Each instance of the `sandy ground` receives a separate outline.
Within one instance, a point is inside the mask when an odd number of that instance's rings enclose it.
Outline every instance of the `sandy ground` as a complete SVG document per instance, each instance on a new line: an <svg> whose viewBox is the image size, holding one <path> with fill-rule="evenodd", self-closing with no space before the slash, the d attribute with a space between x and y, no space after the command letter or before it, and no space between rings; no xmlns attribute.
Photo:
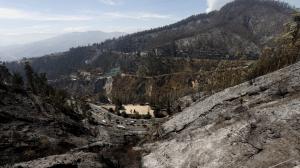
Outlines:
<svg viewBox="0 0 300 168"><path fill-rule="evenodd" d="M154 116L153 112L154 112L149 105L139 105L130 104L126 105L123 105L125 109L125 112L128 114L134 114L134 111L142 115L144 115L148 114L148 111L152 117L153 116ZM104 109L108 109L112 108L114 111L115 107L114 105L103 105L100 107L106 108Z"/></svg>

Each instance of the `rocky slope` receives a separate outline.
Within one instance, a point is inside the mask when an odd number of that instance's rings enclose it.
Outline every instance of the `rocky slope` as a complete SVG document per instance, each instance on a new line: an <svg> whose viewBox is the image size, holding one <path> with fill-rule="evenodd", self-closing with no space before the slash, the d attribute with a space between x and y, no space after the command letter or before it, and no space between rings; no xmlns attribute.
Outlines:
<svg viewBox="0 0 300 168"><path fill-rule="evenodd" d="M1 134L1 149L0 160L1 164L18 162L26 160L33 159L49 155L63 153L77 146L87 144L92 137L92 132L85 127L80 123L81 117L80 115L69 116L58 111L52 106L44 102L40 102L38 97L34 95L25 93L13 93L1 89L1 105L0 110L1 122L0 126Z"/></svg>
<svg viewBox="0 0 300 168"><path fill-rule="evenodd" d="M1 162L0 166L24 168L87 167L155 167L159 168L172 167L183 167L227 168L253 167L262 168L269 167L296 168L300 166L300 127L299 123L300 115L300 62L293 65L215 94L196 103L182 112L171 117L166 122L160 121L162 123L159 128L157 124L143 120L130 120L111 114L97 106L91 104L90 117L86 118L80 114L62 113L45 102L41 102L39 97L29 92L22 92L14 90L9 84L11 80L8 71L3 67L0 71L1 84L0 91L1 98L0 115L1 119L0 126L0 135L1 141L0 148L2 152L0 156ZM139 139L149 133L158 139L154 142L138 145Z"/></svg>
<svg viewBox="0 0 300 168"><path fill-rule="evenodd" d="M46 98L29 90L19 87L18 88L13 85L13 78L5 67L0 64L0 119L0 166L24 168L29 167L33 168L40 167L103 167L110 167L118 165L125 167L129 165L132 167L138 167L140 163L140 155L131 150L131 146L146 135L148 130L152 126L149 120L130 120L111 114L107 111L96 106L90 106L93 108L84 110L81 106L74 107L74 100L70 101L72 109L66 110L57 107ZM131 156L123 157L129 152Z"/></svg>
<svg viewBox="0 0 300 168"><path fill-rule="evenodd" d="M170 167L183 168L192 167L219 168L229 167L232 168L260 168L273 167L288 168L300 166L300 127L299 123L300 115L300 62L270 74L258 78L215 94L196 104L176 115L162 125L158 135L160 136L160 140L156 142L145 145L144 146L148 152L143 158L143 166L148 167L165 168Z"/></svg>
<svg viewBox="0 0 300 168"><path fill-rule="evenodd" d="M225 90L199 101L182 112L171 117L165 123L162 119L160 127L150 128L153 123L143 120L130 120L111 114L97 106L91 104L90 116L89 120L77 120L70 116L51 109L49 105L39 102L36 96L29 93L23 94L14 92L1 85L1 97L0 115L3 119L0 124L1 152L1 166L10 163L18 163L5 167L28 168L85 167L153 167L162 168L171 167L178 168L182 167L229 168L252 167L263 168L268 167L295 168L300 165L300 127L299 123L300 115L300 62L275 72ZM155 142L138 145L139 137L148 133L157 138ZM6 76L7 72L2 72L1 77Z"/></svg>

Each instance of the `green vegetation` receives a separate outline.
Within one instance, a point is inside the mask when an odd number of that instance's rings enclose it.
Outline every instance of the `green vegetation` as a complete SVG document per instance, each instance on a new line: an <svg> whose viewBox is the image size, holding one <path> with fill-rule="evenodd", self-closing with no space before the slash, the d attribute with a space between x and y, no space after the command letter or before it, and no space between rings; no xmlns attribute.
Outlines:
<svg viewBox="0 0 300 168"><path fill-rule="evenodd" d="M109 71L111 72L109 72L104 75L108 77L111 76L116 76L120 74L121 72L121 71L120 67L116 67L118 68L113 68Z"/></svg>

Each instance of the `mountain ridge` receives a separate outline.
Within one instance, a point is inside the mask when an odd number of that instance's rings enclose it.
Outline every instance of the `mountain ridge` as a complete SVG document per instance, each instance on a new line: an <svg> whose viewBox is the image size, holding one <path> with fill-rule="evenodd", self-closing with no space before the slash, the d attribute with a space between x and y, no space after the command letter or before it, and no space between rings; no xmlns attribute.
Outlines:
<svg viewBox="0 0 300 168"><path fill-rule="evenodd" d="M291 14L296 11L286 3L272 0L253 0L249 1L243 0L237 0L228 4L227 4L218 11L214 11L209 13L200 14L189 17L173 24L153 29L122 36L113 40L107 40L102 43L95 44L99 49L103 49L124 52L131 52L146 51L163 47L169 49L171 43L175 43L177 49L187 49L186 46L176 43L177 40L193 37L206 32L212 31L220 26L224 25L226 26L217 31L229 33L229 36L238 36L238 38L242 38L252 31L245 30L250 28L251 24L253 29L252 32L261 33L256 36L261 36L264 38L257 40L265 44L269 39L277 35L283 31L283 24L289 21ZM268 25L254 25L267 19L263 17L269 17L271 23ZM253 37L248 39L242 39L248 44L253 45ZM262 46L254 43L256 47L255 50L260 50ZM235 30L235 26L246 32L240 34L239 30ZM215 47L220 47L216 44L211 49L221 50ZM225 54L227 53L235 55L235 53L226 50ZM208 43L203 45L209 47ZM262 29L263 30L257 30L253 28ZM162 43L157 41L162 40ZM214 33L211 32L207 34Z"/></svg>
<svg viewBox="0 0 300 168"><path fill-rule="evenodd" d="M125 34L120 32L114 32L108 33L101 31L89 31L85 32L77 32L67 33L43 40L21 45L15 45L0 47L0 55L1 61L12 61L24 58L25 57L39 57L44 55L53 54L66 51L73 47L85 46L90 45L95 43L99 43L105 40L118 37Z"/></svg>
<svg viewBox="0 0 300 168"><path fill-rule="evenodd" d="M111 96L116 95L118 100L122 96L128 103L128 96L130 101L144 103L168 99L174 96L198 91L215 91L236 84L243 79L250 64L258 58L264 48L278 36L284 32L286 23L292 20L291 14L296 11L285 3L269 0L237 0L226 5L218 11L193 16L175 24L151 30L140 32L84 47L72 48L67 52L6 64L13 71L22 72L22 64L28 60L36 71L46 73L51 81L56 81L58 86L68 83L70 84L64 87L77 95L79 88L89 88L88 95L97 99L98 95ZM112 93L102 93L103 89L100 80L115 69L119 69L114 78ZM153 76L153 81L146 82L141 80L143 76ZM123 89L122 81L130 82L130 87ZM156 79L154 77L162 74L170 74L169 76ZM82 78L81 72L90 74L89 78ZM179 72L184 72L179 75L171 75ZM221 80L226 75L228 80ZM75 81L71 78L75 76Z"/></svg>

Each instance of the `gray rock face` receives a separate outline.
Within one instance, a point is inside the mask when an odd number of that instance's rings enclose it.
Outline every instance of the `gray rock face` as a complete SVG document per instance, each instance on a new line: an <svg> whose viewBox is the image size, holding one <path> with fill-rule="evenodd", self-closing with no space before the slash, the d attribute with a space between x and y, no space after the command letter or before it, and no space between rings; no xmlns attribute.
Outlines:
<svg viewBox="0 0 300 168"><path fill-rule="evenodd" d="M67 154L50 156L48 157L39 159L32 161L21 163L14 165L13 168L21 168L19 167L26 168L46 168L44 167L51 168L59 167L82 168L87 168L85 167L94 168L101 168L105 167L104 165L100 163L97 159L97 155L93 153L89 153L79 152L77 153L71 153Z"/></svg>
<svg viewBox="0 0 300 168"><path fill-rule="evenodd" d="M0 89L0 136L0 165L7 164L16 163L21 161L25 161L51 155L64 153L75 147L85 145L93 138L91 129L90 130L82 124L80 115L74 114L69 115L57 110L56 108L49 104L40 100L39 97L26 92L22 93L18 93L7 90Z"/></svg>
<svg viewBox="0 0 300 168"><path fill-rule="evenodd" d="M143 145L151 152L143 157L143 166L151 168L153 167L160 168L172 167L177 168L199 167L212 168L240 168L291 167L296 167L300 165L300 126L299 122L300 116L300 61L298 63L273 73L258 78L252 81L230 88L211 96L176 115L162 125L160 131L163 139L155 143Z"/></svg>

